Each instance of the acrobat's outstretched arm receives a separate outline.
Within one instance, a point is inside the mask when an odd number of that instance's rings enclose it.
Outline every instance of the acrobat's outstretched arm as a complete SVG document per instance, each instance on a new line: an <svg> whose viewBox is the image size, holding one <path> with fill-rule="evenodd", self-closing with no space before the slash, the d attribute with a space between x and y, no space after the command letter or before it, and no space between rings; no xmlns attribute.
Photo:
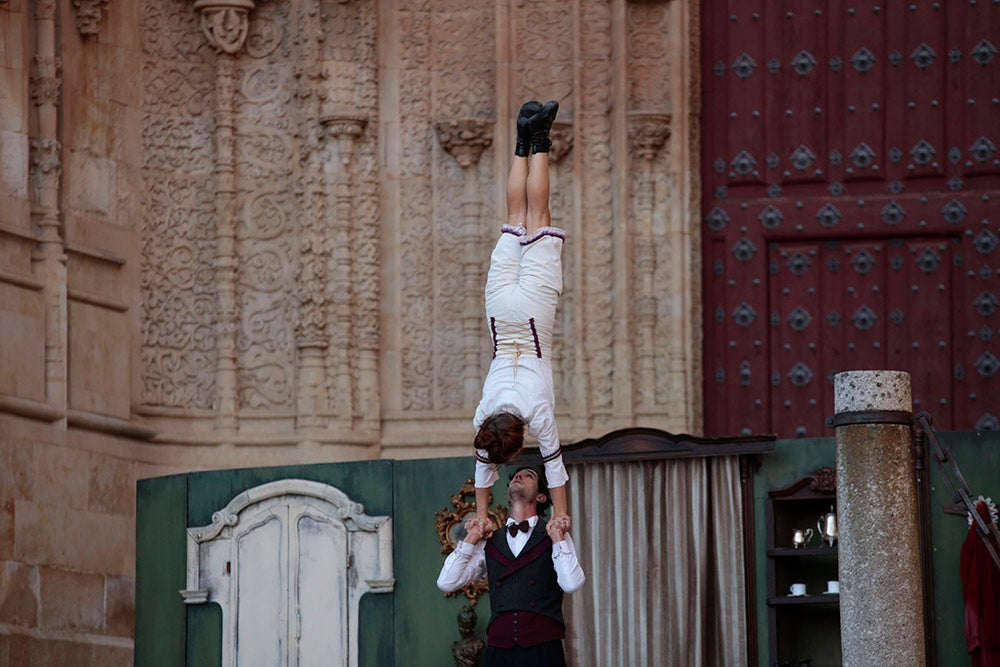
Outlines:
<svg viewBox="0 0 1000 667"><path fill-rule="evenodd" d="M476 503L476 511L477 517L481 520L488 520L488 512L491 492L490 488L477 488L475 489Z"/></svg>
<svg viewBox="0 0 1000 667"><path fill-rule="evenodd" d="M553 504L553 518L556 518L568 515L567 502L566 485L561 486L551 487L549 490Z"/></svg>

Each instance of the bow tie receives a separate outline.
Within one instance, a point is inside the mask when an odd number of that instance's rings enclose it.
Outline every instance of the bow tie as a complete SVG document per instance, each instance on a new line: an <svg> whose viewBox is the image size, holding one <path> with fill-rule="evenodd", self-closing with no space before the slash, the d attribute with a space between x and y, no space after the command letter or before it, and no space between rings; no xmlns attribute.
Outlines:
<svg viewBox="0 0 1000 667"><path fill-rule="evenodd" d="M518 523L512 523L508 524L507 529L511 537L516 537L519 532L523 532L527 533L531 530L528 520L523 520Z"/></svg>

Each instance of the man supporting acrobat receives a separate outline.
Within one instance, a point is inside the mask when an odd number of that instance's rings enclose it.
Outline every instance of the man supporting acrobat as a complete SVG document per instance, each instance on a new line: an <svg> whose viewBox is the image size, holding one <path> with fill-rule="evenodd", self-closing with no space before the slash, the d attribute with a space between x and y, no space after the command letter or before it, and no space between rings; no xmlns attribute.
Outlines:
<svg viewBox="0 0 1000 667"><path fill-rule="evenodd" d="M567 514L547 522L540 517L550 506L543 469L522 466L512 475L508 488L509 515L507 526L486 539L485 535L493 529L488 520L472 517L465 524L467 535L447 558L437 580L438 587L445 592L455 591L488 574L491 615L488 625L484 667L550 667L566 665L562 641L565 636L565 623L562 613L563 594L578 590L586 580L569 533L572 521Z"/></svg>

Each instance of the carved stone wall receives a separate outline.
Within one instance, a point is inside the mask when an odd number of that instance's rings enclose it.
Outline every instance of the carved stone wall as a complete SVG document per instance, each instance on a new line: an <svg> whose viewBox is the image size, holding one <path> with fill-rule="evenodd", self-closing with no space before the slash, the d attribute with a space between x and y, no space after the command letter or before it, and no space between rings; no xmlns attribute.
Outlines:
<svg viewBox="0 0 1000 667"><path fill-rule="evenodd" d="M131 574L128 550L134 477L200 468L464 454L470 445L472 416L490 356L482 303L487 261L504 216L504 189L513 149L513 118L525 99L560 100L551 161L553 224L566 229L563 293L553 338L557 415L564 440L573 441L634 424L696 433L701 429L700 270L697 218L698 3L694 0L513 0L479 3L438 0L150 0L139 2L14 0L0 3L0 34L12 36L0 58L0 423L0 535L1 597L21 590L18 603L0 604L0 653L17 637L42 645L70 633L82 652L103 632L124 650L131 630L119 621ZM58 603L82 599L83 617ZM76 599L52 592L71 587ZM106 536L93 548L88 534Z"/></svg>

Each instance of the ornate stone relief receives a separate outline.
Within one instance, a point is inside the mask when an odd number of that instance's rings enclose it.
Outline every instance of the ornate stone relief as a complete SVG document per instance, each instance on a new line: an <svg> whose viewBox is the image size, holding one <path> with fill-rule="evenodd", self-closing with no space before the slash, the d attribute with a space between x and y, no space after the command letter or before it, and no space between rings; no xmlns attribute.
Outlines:
<svg viewBox="0 0 1000 667"><path fill-rule="evenodd" d="M435 350L434 321L434 270L426 265L434 255L434 193L428 167L431 163L431 129L433 125L428 92L431 88L431 32L432 14L428 7L414 6L401 9L396 16L400 63L399 86L400 105L408 110L399 117L400 139L398 172L400 176L399 211L401 244L400 272L401 382L401 406L404 411L431 410L434 406Z"/></svg>
<svg viewBox="0 0 1000 667"><path fill-rule="evenodd" d="M40 189L47 183L58 180L62 170L61 155L61 145L59 141L54 139L32 139L30 143L30 167L31 179L36 189Z"/></svg>
<svg viewBox="0 0 1000 667"><path fill-rule="evenodd" d="M194 9L200 12L202 31L208 41L217 51L232 55L236 54L243 46L249 30L249 13L255 6L254 0L195 0Z"/></svg>
<svg viewBox="0 0 1000 667"><path fill-rule="evenodd" d="M201 225L204 247L197 256L207 269L196 273L211 285L206 313L211 324L210 335L199 337L216 362L213 381L199 381L197 395L191 392L194 373L180 373L183 361L164 368L167 358L154 350L166 340L191 350L192 337L165 337L155 295L147 295L147 333L143 356L148 365L144 392L151 407L211 407L223 428L236 428L243 415L267 418L294 416L296 426L309 429L326 428L336 416L338 427L378 430L378 237L357 231L374 225L378 215L377 155L367 121L376 111L374 31L377 25L373 4L337 4L320 13L318 1L300 4L200 0L193 5L202 35L217 55L177 58L183 62L166 69L163 65L179 55L147 27L147 90L175 96L148 95L147 167L204 173L211 192ZM169 10L152 14L148 27L163 23L190 36L191 20ZM176 197L161 209L166 214L187 198ZM152 257L163 252L151 239L146 248ZM155 262L144 266L148 276L159 272ZM187 293L172 300L178 305L193 298ZM188 40L178 34L169 41L184 45ZM173 225L192 216L179 211ZM196 256L191 250L172 259ZM197 405L183 405L198 395Z"/></svg>
<svg viewBox="0 0 1000 667"><path fill-rule="evenodd" d="M632 276L631 289L642 306L636 313L631 334L631 346L634 352L633 389L635 407L644 414L656 415L674 428L690 428L685 418L691 402L688 398L690 377L685 361L691 316L684 309L689 302L686 296L690 289L689 224L687 202L678 198L683 192L683 182L674 176L679 168L669 152L673 122L670 109L684 107L672 95L672 60L677 54L677 41L685 32L678 28L678 5L674 3L630 2L626 7L627 61L629 80L627 120L630 152L630 195L629 214L635 271Z"/></svg>
<svg viewBox="0 0 1000 667"><path fill-rule="evenodd" d="M462 248L476 248L481 244L482 234L480 195L478 191L475 168L484 152L492 143L493 122L475 119L461 119L437 122L435 128L440 144L458 163L462 169L464 185L451 238ZM464 341L461 376L464 393L462 406L473 409L480 398L481 370L481 346L475 343L482 329L483 318L480 294L482 271L480 252L459 252L463 296L461 325Z"/></svg>
<svg viewBox="0 0 1000 667"><path fill-rule="evenodd" d="M62 63L61 58L45 58L36 55L32 60L32 73L29 83L32 100L35 106L49 105L57 105L62 82Z"/></svg>
<svg viewBox="0 0 1000 667"><path fill-rule="evenodd" d="M79 33L84 36L97 35L100 29L100 23L109 0L73 0L73 5L76 11L76 26Z"/></svg>
<svg viewBox="0 0 1000 667"><path fill-rule="evenodd" d="M550 209L553 225L566 228L568 236L562 257L563 267L563 290L553 334L553 380L558 411L587 411L588 392L579 331L584 301L581 291L581 276L578 258L586 263L589 252L583 229L578 223L579 206L577 193L580 183L575 176L576 165L570 157L578 137L578 111L574 106L574 69L571 54L575 48L573 26L578 19L569 15L566 6L534 0L519 0L511 14L512 53L523 54L515 58L512 65L514 73L511 91L517 98L511 100L511 119L525 99L559 99L561 107L550 134L553 145L549 152L550 172ZM579 255L573 248L584 248Z"/></svg>
<svg viewBox="0 0 1000 667"><path fill-rule="evenodd" d="M581 222L580 239L585 243L581 266L577 269L581 274L580 293L581 307L577 314L581 318L582 340L586 353L586 393L588 411L592 414L610 414L614 409L613 398L621 393L615 390L614 319L614 291L608 287L615 284L614 263L615 250L610 213L613 209L615 175L611 157L612 131L612 67L613 57L610 6L599 0L583 0L580 4L579 58L581 68L589 74L581 82L581 89L578 94L581 107L573 118L577 128L577 150L583 150L579 178L582 206L578 214ZM618 382L627 382L627 374L618 373Z"/></svg>
<svg viewBox="0 0 1000 667"><path fill-rule="evenodd" d="M474 119L462 119L458 120L438 121L435 125L436 134L441 145L459 164L463 169L467 169L477 163L484 150L492 144L492 134L493 122Z"/></svg>
<svg viewBox="0 0 1000 667"><path fill-rule="evenodd" d="M141 352L143 383L141 399L145 410L211 410L216 402L215 368L217 363L216 318L217 289L214 232L215 198L213 140L214 69L205 60L212 57L199 28L197 14L188 2L147 2L142 16L143 80L143 134L144 220L142 238L143 347Z"/></svg>
<svg viewBox="0 0 1000 667"><path fill-rule="evenodd" d="M408 0L395 6L382 22L372 1L259 3L248 0L147 1L142 18L145 207L143 242L143 403L148 411L168 416L194 410L228 433L253 432L256 421L305 439L379 438L382 378L393 378L391 407L401 419L463 414L475 405L489 358L483 337L482 290L493 233L503 219L502 186L512 146L494 147L523 98L561 100L550 157L552 223L569 231L553 356L558 410L582 416L615 415L629 420L636 403L662 413L663 384L672 364L661 332L674 277L668 228L682 216L666 207L672 175L666 148L670 121L648 115L669 109L668 3L628 2L625 22L614 22L606 0L582 0L569 21L565 9L541 0L517 0L510 14L513 55L508 82L497 75L495 5L455 7L444 0ZM626 108L613 97L613 29L627 37L630 80ZM378 82L380 33L397 36L388 88ZM619 138L627 138L628 164L615 164ZM642 288L626 305L614 295ZM385 242L399 254L386 262L381 256ZM624 228L613 223L616 209L625 212ZM390 204L388 219L378 208Z"/></svg>
<svg viewBox="0 0 1000 667"><path fill-rule="evenodd" d="M634 270L632 291L635 297L634 317L635 329L633 344L635 355L636 390L638 407L647 410L654 408L657 402L657 373L666 371L656 360L662 356L656 335L659 312L658 295L661 289L655 282L658 264L657 257L663 244L664 230L656 230L655 218L664 214L665 195L659 175L662 171L660 158L671 132L670 115L662 113L634 113L629 116L628 133L633 172L631 179L633 193L631 197L632 253Z"/></svg>

